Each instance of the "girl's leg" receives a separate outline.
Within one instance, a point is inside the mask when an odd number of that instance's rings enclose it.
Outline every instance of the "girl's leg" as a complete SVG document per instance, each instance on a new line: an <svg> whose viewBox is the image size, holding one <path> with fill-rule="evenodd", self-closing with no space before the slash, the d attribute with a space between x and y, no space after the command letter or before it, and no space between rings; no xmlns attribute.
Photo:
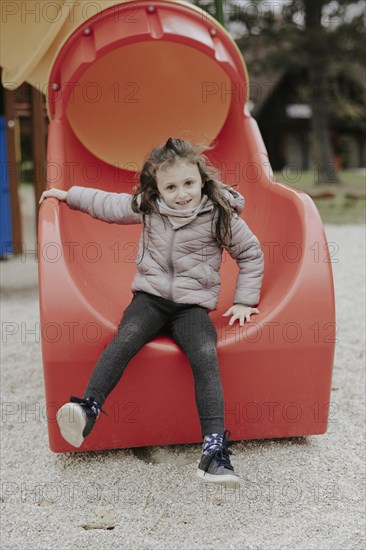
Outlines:
<svg viewBox="0 0 366 550"><path fill-rule="evenodd" d="M166 322L167 318L166 312L161 308L156 306L156 302L152 301L147 294L141 293L137 293L128 307L124 310L122 319L119 325L118 330L114 338L111 342L104 350L100 356L93 371L83 395L83 398L93 396L101 406L119 381L127 365L134 355L149 341L158 334L161 329Z"/></svg>
<svg viewBox="0 0 366 550"><path fill-rule="evenodd" d="M196 402L201 424L201 430L204 440L203 453L196 474L202 480L221 484L227 487L237 488L240 478L235 472L230 460L230 451L228 450L229 430L224 430L224 403L223 392L217 357L217 334L215 329L206 309L198 306L181 310L175 317L170 326L172 336L188 356L194 375Z"/></svg>
<svg viewBox="0 0 366 550"><path fill-rule="evenodd" d="M193 371L196 403L201 425L202 437L208 434L217 433L224 434L224 400L223 391L217 356L217 332L208 314L208 310L199 306L193 306L181 310L174 316L169 325L172 337L187 355Z"/></svg>

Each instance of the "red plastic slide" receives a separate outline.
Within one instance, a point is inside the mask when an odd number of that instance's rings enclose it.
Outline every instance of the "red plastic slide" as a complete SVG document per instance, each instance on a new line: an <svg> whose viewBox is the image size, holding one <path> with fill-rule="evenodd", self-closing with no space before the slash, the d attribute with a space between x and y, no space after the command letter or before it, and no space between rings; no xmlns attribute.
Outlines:
<svg viewBox="0 0 366 550"><path fill-rule="evenodd" d="M236 185L247 201L243 217L259 239L265 255L265 273L259 313L245 327L228 326L228 319L221 316L232 303L238 267L227 254L221 268L222 288L217 311L210 313L218 333L218 351L225 398L226 428L230 429L232 440L288 437L323 433L327 430L335 339L335 313L331 259L322 223L315 205L307 195L275 182L260 132L247 107L248 76L241 54L227 32L212 18L190 4L163 0L126 2L103 11L79 26L62 46L51 71L49 105L48 186L66 189L75 184L116 192L132 192L147 151L172 136L217 146L208 155L221 170L224 182ZM43 360L50 446L55 452L76 451L62 439L55 418L56 410L73 395L81 395L99 355L112 339L124 310L133 297L129 286L135 272L135 261L141 226L124 226L100 222L51 198L41 205L39 221L39 278ZM109 417L103 415L78 451L202 441L194 396L193 377L187 357L169 337L159 336L146 345L129 364L121 380L104 404Z"/></svg>

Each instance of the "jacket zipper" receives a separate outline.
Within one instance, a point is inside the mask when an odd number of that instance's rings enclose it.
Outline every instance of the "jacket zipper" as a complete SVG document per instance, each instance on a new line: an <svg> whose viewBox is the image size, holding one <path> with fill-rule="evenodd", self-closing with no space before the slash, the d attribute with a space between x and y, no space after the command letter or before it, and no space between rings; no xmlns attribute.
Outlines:
<svg viewBox="0 0 366 550"><path fill-rule="evenodd" d="M172 252L173 246L175 239L177 230L173 230L173 234L170 242L168 254L168 265L170 277L169 294L169 298L172 302L172 290L174 278L174 268L172 260Z"/></svg>

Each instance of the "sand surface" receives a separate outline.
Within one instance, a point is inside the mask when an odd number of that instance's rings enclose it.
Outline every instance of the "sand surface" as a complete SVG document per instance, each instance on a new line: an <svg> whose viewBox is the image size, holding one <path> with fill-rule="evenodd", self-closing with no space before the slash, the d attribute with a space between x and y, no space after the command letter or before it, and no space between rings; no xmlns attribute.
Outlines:
<svg viewBox="0 0 366 550"><path fill-rule="evenodd" d="M208 487L194 477L202 445L182 445L73 454L53 454L48 447L40 338L36 259L33 253L1 263L2 304L1 309L2 335L2 422L1 473L2 549L85 549L89 548L180 549L303 549L337 550L365 548L365 443L364 432L365 410L365 227L358 225L339 226L327 225L325 229L329 241L337 244L336 260L333 264L336 293L338 334L332 389L332 418L326 435L290 439L234 442L232 461L243 481L240 491ZM21 188L27 248L34 249L34 225L31 188Z"/></svg>

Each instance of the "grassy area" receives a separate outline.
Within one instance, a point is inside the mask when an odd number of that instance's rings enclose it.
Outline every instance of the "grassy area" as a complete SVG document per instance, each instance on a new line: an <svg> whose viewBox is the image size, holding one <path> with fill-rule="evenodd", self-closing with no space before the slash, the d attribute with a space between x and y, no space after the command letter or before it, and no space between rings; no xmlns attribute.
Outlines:
<svg viewBox="0 0 366 550"><path fill-rule="evenodd" d="M337 186L328 185L323 187L327 190L331 190L336 194L332 197L324 198L314 198L313 194L320 189L314 182L314 173L310 171L298 173L292 173L288 171L276 172L275 177L276 180L289 186L309 193L317 207L321 216L323 223L343 224L354 223L365 223L365 198L351 198L351 195L365 196L366 190L366 170L350 170L348 171L340 171L339 176L341 181L341 185Z"/></svg>

